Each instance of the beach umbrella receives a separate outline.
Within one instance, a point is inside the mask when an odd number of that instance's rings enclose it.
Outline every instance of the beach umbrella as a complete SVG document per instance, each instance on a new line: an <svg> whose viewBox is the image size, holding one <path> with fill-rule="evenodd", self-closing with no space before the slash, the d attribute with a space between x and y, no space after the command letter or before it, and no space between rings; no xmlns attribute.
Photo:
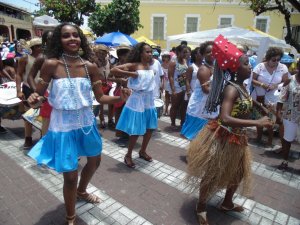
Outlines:
<svg viewBox="0 0 300 225"><path fill-rule="evenodd" d="M120 32L113 32L106 34L101 37L99 37L95 40L95 44L102 44L108 46L112 46L127 45L132 46L138 43L136 40L128 35L124 34Z"/></svg>
<svg viewBox="0 0 300 225"><path fill-rule="evenodd" d="M144 36L141 36L136 39L138 42L144 42L150 45L151 46L159 46L157 44L148 38Z"/></svg>
<svg viewBox="0 0 300 225"><path fill-rule="evenodd" d="M285 64L293 63L295 61L292 57L285 53L282 57L280 61L282 63L287 63Z"/></svg>

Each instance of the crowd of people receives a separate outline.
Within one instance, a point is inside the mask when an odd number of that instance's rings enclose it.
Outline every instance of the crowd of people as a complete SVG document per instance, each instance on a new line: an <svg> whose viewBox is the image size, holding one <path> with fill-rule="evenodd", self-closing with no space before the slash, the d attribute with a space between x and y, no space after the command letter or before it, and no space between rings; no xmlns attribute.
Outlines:
<svg viewBox="0 0 300 225"><path fill-rule="evenodd" d="M112 49L104 45L90 44L77 26L69 23L62 23L52 31L45 32L42 38L34 38L29 41L4 42L1 46L0 75L0 83L16 82L16 97L22 101L17 107L22 114L32 108L39 108L42 119L42 137L35 145L32 140L32 124L25 120L24 127L25 138L23 147L38 164L43 164L63 174L64 180L63 192L68 224L74 224L76 216L75 207L76 198L92 203L100 202L99 197L85 191L101 160L102 143L96 119L99 115L100 129L114 128L120 144L127 142L128 151L124 156L124 164L131 169L136 168L132 153L139 136L144 136L139 152L139 157L148 162L153 160L147 148L153 132L160 132L157 119L162 115L169 116L172 129L191 141L187 153L187 174L186 181L199 191L199 199L196 209L200 224L208 224L205 206L208 198L221 189L226 189L225 199L219 208L225 211L243 212L242 207L233 203L232 198L240 183L247 195L251 186L251 152L248 146L247 127L257 127L256 143L272 146L275 122L280 135L282 147L277 153L282 153L284 159L278 168L284 170L288 168L288 159L291 143L300 137L300 63L295 60L297 67L289 68L281 62L284 52L279 48L270 46L263 61L257 64L255 55L244 46L236 46L221 35L214 40L204 42L192 50L185 41L170 51L163 51L144 42L131 46L120 45ZM87 156L87 163L82 169L78 186L78 157ZM9 107L0 106L0 118L7 118L7 111ZM267 142L263 144L262 137L264 128L268 134ZM0 133L6 133L0 119ZM108 106L106 123L104 105ZM155 105L163 100L164 107ZM180 119L180 125L175 122Z"/></svg>

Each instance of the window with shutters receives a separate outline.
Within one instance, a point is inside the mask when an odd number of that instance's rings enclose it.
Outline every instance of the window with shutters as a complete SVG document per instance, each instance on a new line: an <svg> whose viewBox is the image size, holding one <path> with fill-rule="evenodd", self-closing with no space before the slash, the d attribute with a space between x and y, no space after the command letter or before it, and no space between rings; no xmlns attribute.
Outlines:
<svg viewBox="0 0 300 225"><path fill-rule="evenodd" d="M198 30L198 17L187 17L186 20L186 33L197 32Z"/></svg>
<svg viewBox="0 0 300 225"><path fill-rule="evenodd" d="M164 32L165 22L165 18L163 17L153 17L153 39L156 40L164 40Z"/></svg>

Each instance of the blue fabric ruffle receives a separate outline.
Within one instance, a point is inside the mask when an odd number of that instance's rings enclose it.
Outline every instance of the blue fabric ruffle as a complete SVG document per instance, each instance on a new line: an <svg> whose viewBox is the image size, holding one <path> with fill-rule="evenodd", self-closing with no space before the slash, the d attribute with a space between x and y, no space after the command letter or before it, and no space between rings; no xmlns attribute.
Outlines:
<svg viewBox="0 0 300 225"><path fill-rule="evenodd" d="M201 118L192 116L188 114L186 114L186 118L181 130L181 134L184 136L189 140L190 140L194 139L201 130L208 122L208 120L206 119Z"/></svg>
<svg viewBox="0 0 300 225"><path fill-rule="evenodd" d="M77 170L78 166L78 156L84 156L91 157L100 155L102 151L102 141L96 125L96 120L92 126L91 132L87 136L83 133L82 129L73 130L68 132L58 132L48 131L46 135L32 148L28 154L30 157L36 160L38 164L42 164L46 165L50 168L55 170L58 172L68 172L72 171ZM85 132L89 131L90 127L83 128Z"/></svg>
<svg viewBox="0 0 300 225"><path fill-rule="evenodd" d="M158 120L157 119L157 113L156 108L153 108L147 109L143 112L140 112L134 111L125 106L122 111L120 118L116 127L116 129L120 130L128 134L129 135L143 135L145 134L147 129L156 129L157 127Z"/></svg>

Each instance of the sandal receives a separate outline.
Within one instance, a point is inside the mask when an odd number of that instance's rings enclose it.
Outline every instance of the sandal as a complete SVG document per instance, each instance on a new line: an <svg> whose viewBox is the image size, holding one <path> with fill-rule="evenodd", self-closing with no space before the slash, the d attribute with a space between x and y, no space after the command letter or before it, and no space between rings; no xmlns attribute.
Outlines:
<svg viewBox="0 0 300 225"><path fill-rule="evenodd" d="M288 167L288 162L287 161L283 161L278 167L279 170L286 170Z"/></svg>
<svg viewBox="0 0 300 225"><path fill-rule="evenodd" d="M152 162L153 160L151 156L150 156L145 152L143 153L139 152L139 158L141 158L145 160L145 161Z"/></svg>
<svg viewBox="0 0 300 225"><path fill-rule="evenodd" d="M244 211L244 208L242 206L235 204L234 205L232 208L228 208L222 205L220 206L220 210L226 212L232 211L236 212L240 212Z"/></svg>
<svg viewBox="0 0 300 225"><path fill-rule="evenodd" d="M75 225L76 214L72 215L74 216L66 216L66 224L69 225Z"/></svg>
<svg viewBox="0 0 300 225"><path fill-rule="evenodd" d="M96 204L101 202L101 200L97 195L86 193L88 192L84 192L82 193L77 191L77 198L78 200L82 200L87 202L89 203Z"/></svg>
<svg viewBox="0 0 300 225"><path fill-rule="evenodd" d="M135 163L133 163L131 157L127 156L124 157L124 162L126 166L133 169L134 167L135 169ZM129 157L131 159L131 163L130 164L127 160Z"/></svg>

